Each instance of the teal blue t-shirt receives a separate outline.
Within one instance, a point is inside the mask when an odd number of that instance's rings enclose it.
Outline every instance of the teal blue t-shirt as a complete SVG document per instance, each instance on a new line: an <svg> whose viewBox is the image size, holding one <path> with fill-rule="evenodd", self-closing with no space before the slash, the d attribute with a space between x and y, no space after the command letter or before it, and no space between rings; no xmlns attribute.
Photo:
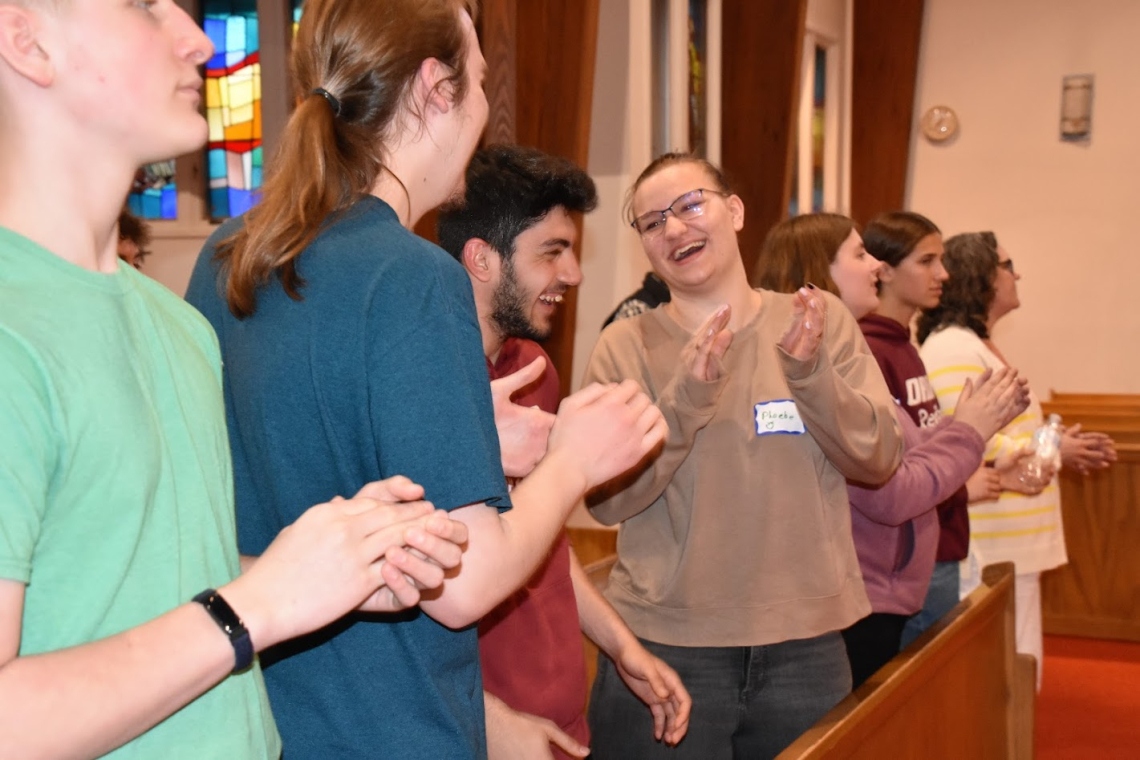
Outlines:
<svg viewBox="0 0 1140 760"><path fill-rule="evenodd" d="M364 483L402 474L421 484L436 508L449 509L480 502L509 507L471 286L465 271L445 252L403 228L390 207L369 195L324 229L295 262L303 281L300 301L289 297L276 279L258 291L257 313L243 320L234 318L221 296L213 248L242 222L230 221L207 242L192 277L186 298L212 322L222 346L226 403L234 461L239 541L242 553L257 554L308 507L337 495L352 496ZM352 615L320 632L263 654L266 681L288 760L348 758L480 758L486 755L482 689L475 627L454 632L414 609L395 616Z"/></svg>
<svg viewBox="0 0 1140 760"><path fill-rule="evenodd" d="M34 655L97 640L132 628L189 601L198 591L225 584L238 574L231 473L216 340L207 323L173 294L123 263L115 274L101 274L72 265L25 238L0 227L0 577L26 583L20 655ZM109 755L116 758L278 757L280 745L258 667L223 682L140 737Z"/></svg>

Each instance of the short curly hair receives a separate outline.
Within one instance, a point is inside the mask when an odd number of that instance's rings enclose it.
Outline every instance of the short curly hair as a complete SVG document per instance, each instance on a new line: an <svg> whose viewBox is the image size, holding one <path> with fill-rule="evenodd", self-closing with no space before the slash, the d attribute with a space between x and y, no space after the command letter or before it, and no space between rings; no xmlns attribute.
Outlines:
<svg viewBox="0 0 1140 760"><path fill-rule="evenodd" d="M917 335L919 343L923 343L931 333L945 326L958 325L971 330L984 340L989 337L987 325L988 313L995 296L995 283L999 259L997 238L992 231L958 234L945 241L943 264L950 276L945 284L939 304L935 307L923 310L918 320Z"/></svg>

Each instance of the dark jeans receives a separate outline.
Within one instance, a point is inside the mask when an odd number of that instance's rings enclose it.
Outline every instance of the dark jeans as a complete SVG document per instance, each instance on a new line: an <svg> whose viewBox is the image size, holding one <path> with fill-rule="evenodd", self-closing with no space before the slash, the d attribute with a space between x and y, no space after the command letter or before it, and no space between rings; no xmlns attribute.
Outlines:
<svg viewBox="0 0 1140 760"><path fill-rule="evenodd" d="M673 760L758 760L775 757L851 691L851 677L843 640L837 631L815 638L754 647L674 647L643 640L645 647L676 670L694 700L688 734L675 749L653 740L651 711L627 689L608 657L600 655L588 715L592 736L592 760L638 760L657 757Z"/></svg>
<svg viewBox="0 0 1140 760"><path fill-rule="evenodd" d="M910 618L904 628L899 651L905 648L926 630L932 626L948 613L959 602L959 561L935 562L930 585L925 599L923 609Z"/></svg>
<svg viewBox="0 0 1140 760"><path fill-rule="evenodd" d="M910 616L906 615L885 613L872 613L842 632L851 668L853 684L851 688L857 688L898 653L903 630Z"/></svg>

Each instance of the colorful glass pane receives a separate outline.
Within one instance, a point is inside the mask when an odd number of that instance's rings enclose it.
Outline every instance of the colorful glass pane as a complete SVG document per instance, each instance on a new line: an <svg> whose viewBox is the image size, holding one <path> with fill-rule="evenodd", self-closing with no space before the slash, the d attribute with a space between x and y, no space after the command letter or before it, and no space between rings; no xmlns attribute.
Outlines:
<svg viewBox="0 0 1140 760"><path fill-rule="evenodd" d="M223 218L241 215L258 201L261 184L261 74L256 0L204 0L204 29L215 46L215 54L206 67L206 105L209 134L207 149L207 167L211 218Z"/></svg>
<svg viewBox="0 0 1140 760"><path fill-rule="evenodd" d="M160 220L172 220L177 218L177 191L175 181L175 163L173 159L144 166L137 171L128 200L128 206L132 214L143 219Z"/></svg>
<svg viewBox="0 0 1140 760"><path fill-rule="evenodd" d="M292 11L292 27L293 37L295 40L302 12L303 0L293 0Z"/></svg>

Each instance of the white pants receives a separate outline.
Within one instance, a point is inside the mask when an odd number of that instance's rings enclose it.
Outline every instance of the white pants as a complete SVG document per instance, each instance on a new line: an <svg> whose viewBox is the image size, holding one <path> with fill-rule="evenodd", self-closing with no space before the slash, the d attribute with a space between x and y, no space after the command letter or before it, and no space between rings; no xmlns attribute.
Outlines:
<svg viewBox="0 0 1140 760"><path fill-rule="evenodd" d="M1015 574L1015 622L1016 652L1033 655L1036 662L1036 689L1040 691L1043 666L1043 640L1040 583L1040 572L1035 573ZM964 598L981 583L981 571L975 554L971 551L968 557L961 562L960 577L960 598Z"/></svg>

